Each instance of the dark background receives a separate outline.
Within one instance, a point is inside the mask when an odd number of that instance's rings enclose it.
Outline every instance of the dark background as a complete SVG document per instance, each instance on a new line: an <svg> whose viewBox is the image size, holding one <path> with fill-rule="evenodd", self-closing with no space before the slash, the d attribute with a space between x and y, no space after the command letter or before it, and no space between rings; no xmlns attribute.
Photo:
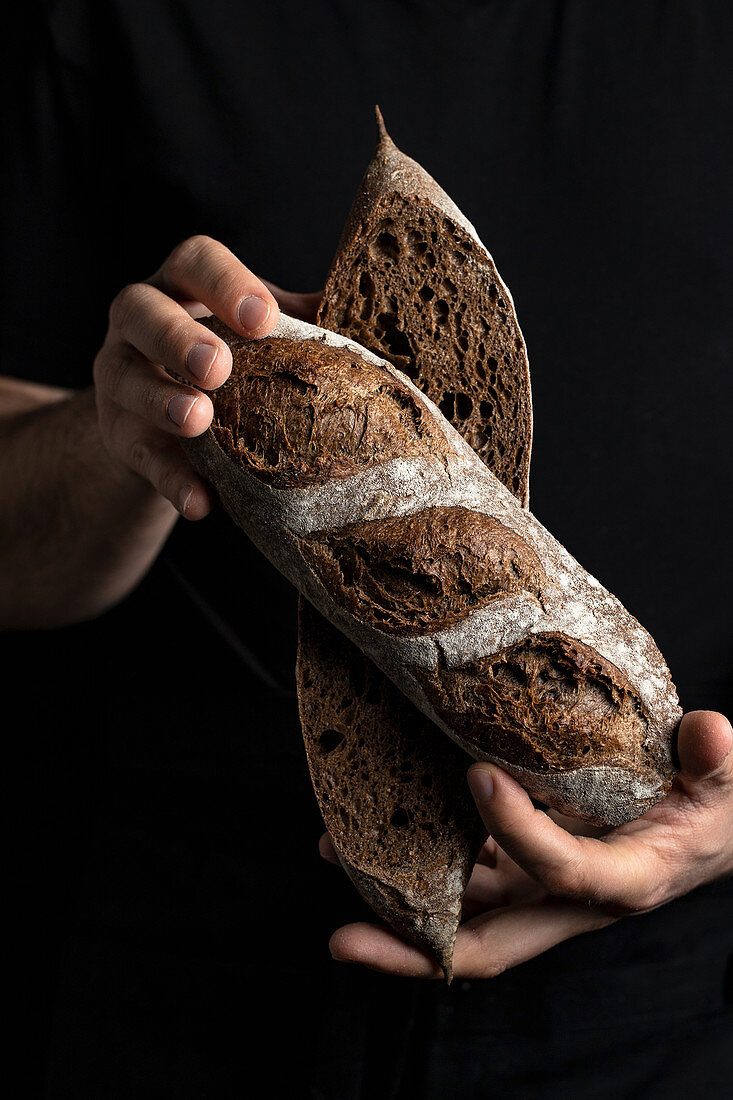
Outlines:
<svg viewBox="0 0 733 1100"><path fill-rule="evenodd" d="M4 209L3 372L59 384L88 386L111 299L124 283L148 276L180 239L201 231L221 239L256 272L294 291L320 288L374 140L373 104L379 101L394 141L435 176L476 226L510 288L529 350L535 411L531 506L539 518L650 630L668 661L684 706L733 712L731 696L730 537L731 291L731 59L733 12L727 3L437 2L194 3L82 2L32 5L6 60L7 174L13 197ZM328 964L328 932L363 911L350 886L316 856L319 822L302 758L293 699L294 596L242 538L219 515L197 525L179 524L162 559L133 597L98 621L47 634L14 634L1 641L5 697L22 715L8 727L13 852L18 854L19 955L26 975L19 1001L34 1077L40 1080L51 1040L49 1096L234 1096L274 1036L291 1052L270 1071L303 1083L315 1074L327 1096L387 1095L404 1059L426 1066L417 1094L433 1097L461 1078L468 1097L502 1086L511 1097L575 1088L604 1097L604 1079L621 1095L647 1080L647 1095L679 1096L687 1075L713 1084L722 1073L719 1016L732 911L729 883L708 887L656 913L560 947L494 983L467 983L451 991L367 975ZM281 686L267 688L218 627L224 621Z"/></svg>

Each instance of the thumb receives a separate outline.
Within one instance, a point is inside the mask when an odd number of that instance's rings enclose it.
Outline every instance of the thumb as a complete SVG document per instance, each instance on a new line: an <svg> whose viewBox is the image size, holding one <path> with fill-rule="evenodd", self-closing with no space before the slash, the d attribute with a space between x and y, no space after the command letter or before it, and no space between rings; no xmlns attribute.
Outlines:
<svg viewBox="0 0 733 1100"><path fill-rule="evenodd" d="M680 762L680 780L686 789L698 792L710 783L717 785L726 785L733 782L733 728L725 716L717 712L700 710L686 713L683 717L678 730L678 754Z"/></svg>

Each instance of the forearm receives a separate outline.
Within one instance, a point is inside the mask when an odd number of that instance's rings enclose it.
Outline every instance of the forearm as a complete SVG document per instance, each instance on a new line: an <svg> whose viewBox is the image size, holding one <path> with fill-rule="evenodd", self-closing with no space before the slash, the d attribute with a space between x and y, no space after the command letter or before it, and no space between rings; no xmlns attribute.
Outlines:
<svg viewBox="0 0 733 1100"><path fill-rule="evenodd" d="M0 628L51 628L96 616L124 597L141 579L158 554L175 521L177 512L148 483L108 455L101 441L93 390L63 396L63 391L12 384L2 404L5 414L0 420Z"/></svg>

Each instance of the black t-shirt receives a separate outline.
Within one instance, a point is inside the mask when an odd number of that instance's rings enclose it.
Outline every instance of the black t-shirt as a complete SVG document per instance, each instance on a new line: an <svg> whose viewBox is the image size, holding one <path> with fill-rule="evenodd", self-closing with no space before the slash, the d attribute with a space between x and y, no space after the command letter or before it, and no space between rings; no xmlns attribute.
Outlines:
<svg viewBox="0 0 733 1100"><path fill-rule="evenodd" d="M733 252L730 212L733 10L721 3L377 0L373 3L116 2L99 5L48 1L15 51L8 173L15 197L7 206L3 371L56 384L88 386L110 301L123 284L149 275L179 240L200 231L221 239L257 273L295 291L320 287L374 140L373 104L379 101L394 140L432 173L473 221L512 291L530 354L535 415L531 492L537 517L650 629L670 665L683 705L733 712L732 635L728 578ZM715 883L652 914L568 943L490 983L459 983L452 989L365 974L327 962L326 935L341 922L368 914L348 883L317 859L318 819L302 756L293 691L294 592L220 514L196 525L180 523L148 577L127 601L92 624L4 639L4 667L29 716L17 763L38 979L55 988L49 1096L235 1096L275 1035L284 1049L268 1066L274 1095L287 1079L292 1094L330 1097L534 1095L680 1095L687 1080L717 1085L733 1067L724 1045L732 911L730 882ZM42 1047L51 1016L41 1005L36 1028Z"/></svg>

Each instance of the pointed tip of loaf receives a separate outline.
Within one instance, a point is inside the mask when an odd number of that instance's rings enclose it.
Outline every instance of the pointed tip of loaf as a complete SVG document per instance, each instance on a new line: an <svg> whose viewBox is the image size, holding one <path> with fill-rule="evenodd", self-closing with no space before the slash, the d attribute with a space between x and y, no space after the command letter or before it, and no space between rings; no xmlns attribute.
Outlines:
<svg viewBox="0 0 733 1100"><path fill-rule="evenodd" d="M387 131L383 116L380 108L378 104L375 104L375 113L378 135L378 147L389 146L393 146L394 144Z"/></svg>

